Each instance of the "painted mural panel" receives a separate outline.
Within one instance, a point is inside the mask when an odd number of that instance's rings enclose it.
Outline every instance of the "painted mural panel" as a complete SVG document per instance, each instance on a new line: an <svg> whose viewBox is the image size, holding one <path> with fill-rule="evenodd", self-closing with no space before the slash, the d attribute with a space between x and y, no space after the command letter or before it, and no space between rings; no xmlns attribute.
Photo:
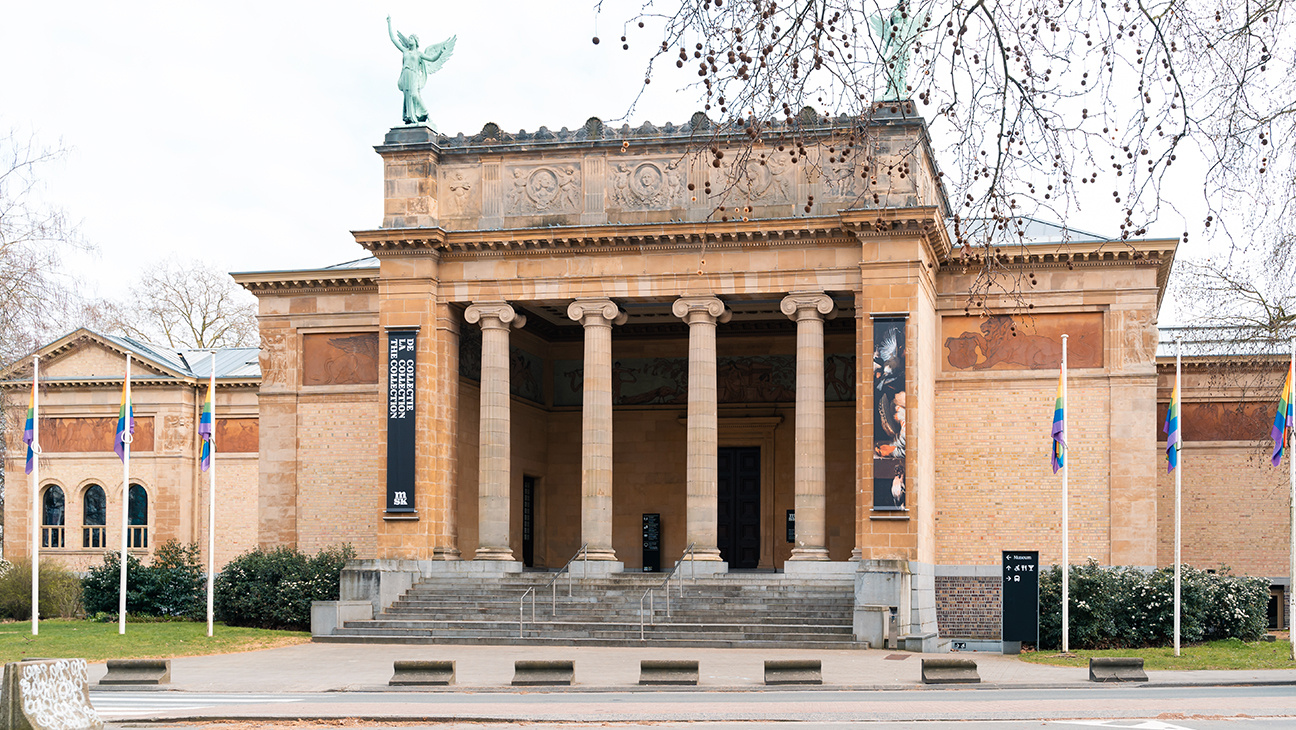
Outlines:
<svg viewBox="0 0 1296 730"><path fill-rule="evenodd" d="M1180 420L1184 441L1234 441L1263 440L1269 437L1276 406L1274 402L1183 402ZM1166 435L1162 429L1166 419L1167 403L1158 403L1157 434L1159 442L1166 442Z"/></svg>
<svg viewBox="0 0 1296 730"><path fill-rule="evenodd" d="M1031 315L947 316L942 318L943 366L946 371L1057 369L1061 366L1061 334L1068 334L1068 368L1103 368L1103 313L1097 312Z"/></svg>
<svg viewBox="0 0 1296 730"><path fill-rule="evenodd" d="M795 403L795 357L790 355L717 357L717 395L719 403ZM687 404L687 358L632 358L614 360L612 368L612 403L618 406ZM854 401L855 358L848 354L830 354L825 359L825 398L831 402ZM561 360L554 363L554 406L580 406L583 399L583 360Z"/></svg>
<svg viewBox="0 0 1296 730"><path fill-rule="evenodd" d="M538 355L517 347L510 347L510 394L537 403L544 404L543 385L543 362ZM461 329L459 340L459 375L480 383L481 361L481 330L475 326L466 326Z"/></svg>
<svg viewBox="0 0 1296 730"><path fill-rule="evenodd" d="M873 386L874 391L873 426L874 452L873 457L873 510L904 510L906 506L905 446L906 442L906 343L904 318L880 318L874 320Z"/></svg>
<svg viewBox="0 0 1296 730"><path fill-rule="evenodd" d="M45 453L113 453L118 418L114 416L101 418L41 418L39 443ZM131 448L132 452L152 452L154 447L154 428L153 417L135 417L136 428Z"/></svg>
<svg viewBox="0 0 1296 730"><path fill-rule="evenodd" d="M224 453L256 453L259 449L259 418L218 418L215 425L217 449Z"/></svg>
<svg viewBox="0 0 1296 730"><path fill-rule="evenodd" d="M364 333L308 334L303 337L302 369L303 386L359 384L376 384L378 380L378 365L379 345L377 332L362 332Z"/></svg>

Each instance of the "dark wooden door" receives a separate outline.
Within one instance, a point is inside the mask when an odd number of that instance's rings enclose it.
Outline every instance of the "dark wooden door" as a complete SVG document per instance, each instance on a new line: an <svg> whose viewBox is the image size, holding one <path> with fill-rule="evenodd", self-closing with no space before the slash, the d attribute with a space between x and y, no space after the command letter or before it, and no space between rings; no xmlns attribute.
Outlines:
<svg viewBox="0 0 1296 730"><path fill-rule="evenodd" d="M756 447L725 447L718 450L718 522L717 540L721 558L727 562L730 569L754 569L758 567L760 552L760 449Z"/></svg>

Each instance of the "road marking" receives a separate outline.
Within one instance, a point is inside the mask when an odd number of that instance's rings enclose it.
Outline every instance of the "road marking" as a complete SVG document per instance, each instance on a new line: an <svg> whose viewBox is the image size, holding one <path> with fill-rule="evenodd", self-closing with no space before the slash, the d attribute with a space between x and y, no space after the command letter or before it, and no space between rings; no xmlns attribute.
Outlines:
<svg viewBox="0 0 1296 730"><path fill-rule="evenodd" d="M1112 728L1120 728L1126 730L1193 730L1183 726L1170 724L1156 720L1134 720L1126 719L1123 720L1062 721L1055 721L1060 724L1079 725ZM1136 724L1126 724L1131 722Z"/></svg>
<svg viewBox="0 0 1296 730"><path fill-rule="evenodd" d="M246 695L179 693L168 694L151 692L145 693L130 693L118 692L106 693L92 692L91 704L101 716L106 717L149 715L182 711L222 705L248 705L302 702L301 698L289 698L273 695Z"/></svg>

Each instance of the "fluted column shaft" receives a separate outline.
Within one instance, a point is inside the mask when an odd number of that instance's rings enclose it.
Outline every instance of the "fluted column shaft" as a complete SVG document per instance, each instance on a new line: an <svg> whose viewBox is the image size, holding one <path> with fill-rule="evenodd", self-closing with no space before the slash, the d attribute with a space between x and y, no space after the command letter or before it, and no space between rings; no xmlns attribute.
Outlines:
<svg viewBox="0 0 1296 730"><path fill-rule="evenodd" d="M673 313L689 324L689 346L686 469L686 542L694 545L696 560L720 561L720 554L717 545L718 412L716 374L716 324L728 321L729 313L722 301L714 297L689 296L678 299L673 306Z"/></svg>
<svg viewBox="0 0 1296 730"><path fill-rule="evenodd" d="M613 491L612 382L611 330L613 324L623 324L627 316L609 299L578 299L568 307L568 317L583 324L585 341L584 352L582 426L581 519L582 542L588 546L585 560L616 561L612 543Z"/></svg>
<svg viewBox="0 0 1296 730"><path fill-rule="evenodd" d="M824 352L823 317L833 311L833 301L822 292L793 292L781 302L781 311L797 323L794 494L796 542L790 560L829 560L826 545L826 486Z"/></svg>
<svg viewBox="0 0 1296 730"><path fill-rule="evenodd" d="M511 435L509 343L509 326L522 327L526 318L504 302L476 302L464 312L468 323L479 323L482 330L480 400L479 475L479 546L474 557L478 560L514 561L510 545L511 457Z"/></svg>

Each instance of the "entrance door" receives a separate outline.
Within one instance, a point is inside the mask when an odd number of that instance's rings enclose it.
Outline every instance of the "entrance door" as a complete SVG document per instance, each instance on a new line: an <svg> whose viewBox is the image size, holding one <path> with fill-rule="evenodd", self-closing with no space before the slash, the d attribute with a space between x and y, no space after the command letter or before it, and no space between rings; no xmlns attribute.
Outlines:
<svg viewBox="0 0 1296 730"><path fill-rule="evenodd" d="M536 477L524 476L523 481L522 512L522 559L525 567L533 567L534 558L535 497Z"/></svg>
<svg viewBox="0 0 1296 730"><path fill-rule="evenodd" d="M718 521L717 540L721 558L727 562L730 569L754 569L758 567L760 552L760 447L721 447L718 454Z"/></svg>

